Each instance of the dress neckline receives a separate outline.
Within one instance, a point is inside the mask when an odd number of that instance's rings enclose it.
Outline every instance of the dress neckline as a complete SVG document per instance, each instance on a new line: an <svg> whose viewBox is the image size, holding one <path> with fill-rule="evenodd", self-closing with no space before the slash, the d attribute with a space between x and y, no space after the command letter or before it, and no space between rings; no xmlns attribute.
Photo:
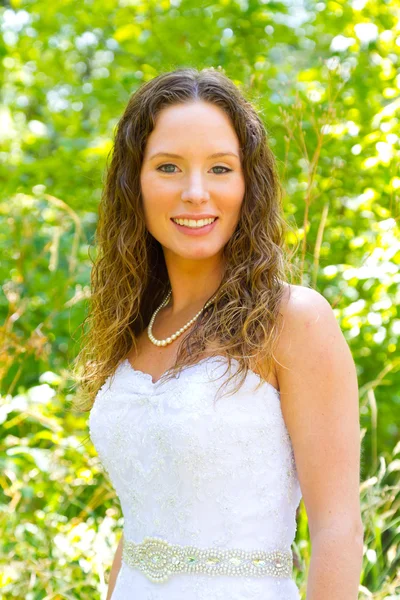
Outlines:
<svg viewBox="0 0 400 600"><path fill-rule="evenodd" d="M165 383L160 380L172 371L172 368L168 369L155 381L153 381L152 375L134 367L130 362L128 357L121 362L121 364L127 366L128 371L140 377L152 387L150 388L159 389L157 388ZM214 360L222 360L228 363L228 359L222 355L212 355L205 357L194 364L183 368L182 373L186 372L191 369L195 369L206 362ZM263 379L260 375L251 369L248 369L248 374L254 377L272 390L276 395L280 396L280 391L267 381ZM238 365L239 361L232 357L231 359L234 364Z"/></svg>

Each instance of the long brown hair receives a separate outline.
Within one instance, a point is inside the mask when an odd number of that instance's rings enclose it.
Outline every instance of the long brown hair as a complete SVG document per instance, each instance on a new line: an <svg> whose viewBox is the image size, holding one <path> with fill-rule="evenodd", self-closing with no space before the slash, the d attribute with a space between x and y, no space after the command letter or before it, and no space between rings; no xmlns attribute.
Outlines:
<svg viewBox="0 0 400 600"><path fill-rule="evenodd" d="M165 107L197 101L204 101L216 105L228 115L239 139L242 165L245 179L245 192L237 227L223 250L225 272L214 301L202 313L179 346L176 364L161 379L170 379L185 366L193 365L207 348L213 347L213 354L227 356L229 369L231 357L240 362L237 375L242 374L241 385L252 366L251 359L260 359L265 379L272 370L274 346L278 336L279 308L293 270L289 249L285 246L285 232L290 228L282 214L282 189L279 181L275 157L268 144L266 128L253 105L245 99L238 87L222 71L213 69L180 68L160 75L145 83L132 95L116 128L111 161L107 171L100 205L95 240L97 255L92 267L90 309L82 325L89 324L82 347L74 362L73 377L79 385L72 405L79 410L90 410L99 389L136 344L136 339L148 324L154 311L166 297L170 284L161 245L148 231L145 225L140 183L141 166L148 136L154 128L158 113Z"/></svg>

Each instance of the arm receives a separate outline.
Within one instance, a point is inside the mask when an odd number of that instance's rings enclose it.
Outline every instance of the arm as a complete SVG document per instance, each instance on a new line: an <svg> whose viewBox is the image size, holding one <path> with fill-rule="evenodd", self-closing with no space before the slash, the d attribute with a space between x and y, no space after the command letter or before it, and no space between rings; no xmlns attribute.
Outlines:
<svg viewBox="0 0 400 600"><path fill-rule="evenodd" d="M122 548L123 542L123 534L122 534L118 545L115 554L110 573L108 584L108 590L106 600L110 600L114 589L117 577L121 567Z"/></svg>
<svg viewBox="0 0 400 600"><path fill-rule="evenodd" d="M351 353L330 305L324 297L314 290L300 286L292 286L292 295L282 308L284 326L278 342L277 372L281 394L282 411L292 443L301 488L308 519L312 551L308 575L306 600L357 600L362 567L363 547L363 529L359 496L360 470L360 437L358 387L356 370Z"/></svg>

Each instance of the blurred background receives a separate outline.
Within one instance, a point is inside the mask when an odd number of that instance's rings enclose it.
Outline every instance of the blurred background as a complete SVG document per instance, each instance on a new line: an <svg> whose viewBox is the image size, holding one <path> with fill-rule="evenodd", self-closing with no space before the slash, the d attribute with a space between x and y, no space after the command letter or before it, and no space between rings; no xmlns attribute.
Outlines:
<svg viewBox="0 0 400 600"><path fill-rule="evenodd" d="M200 0L66 0L62 2L16 1L0 3L0 66L2 81L0 108L0 246L1 250L0 325L0 599L105 599L109 571L123 523L119 502L88 437L87 413L73 412L69 367L79 348L79 327L86 316L91 264L88 248L92 245L107 156L111 149L114 128L132 94L142 83L163 72L184 66L221 68L242 90L264 119L285 189L284 212L294 231L288 234L290 246L300 240L296 261L302 275L294 283L315 288L328 299L351 349L358 371L362 453L360 491L365 529L364 561L359 594L360 599L400 599L400 352L400 269L399 201L400 193L400 6L397 0L335 0L313 1L223 0L205 3ZM294 551L296 581L304 597L310 548L306 513L301 502Z"/></svg>

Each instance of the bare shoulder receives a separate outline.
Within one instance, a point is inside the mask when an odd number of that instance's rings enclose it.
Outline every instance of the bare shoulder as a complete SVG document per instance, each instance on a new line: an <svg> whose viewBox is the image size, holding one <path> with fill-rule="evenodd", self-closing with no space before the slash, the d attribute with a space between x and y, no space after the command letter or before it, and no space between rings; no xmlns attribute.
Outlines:
<svg viewBox="0 0 400 600"><path fill-rule="evenodd" d="M278 346L275 354L282 412L292 442L298 474L308 518L312 540L322 531L344 531L349 540L356 539L359 546L361 525L359 498L360 441L357 374L353 357L330 304L318 291L301 286L290 286L290 293L286 294L281 306L282 325Z"/></svg>
<svg viewBox="0 0 400 600"><path fill-rule="evenodd" d="M314 309L320 307L332 309L329 303L321 293L311 288L305 286L289 284L285 284L286 291L281 306L281 312L288 316L295 316L300 308L301 309L306 310L310 308Z"/></svg>
<svg viewBox="0 0 400 600"><path fill-rule="evenodd" d="M286 290L280 306L280 313L282 317L280 333L275 354L278 361L282 358L289 357L295 348L296 353L303 347L306 349L310 342L310 334L313 330L316 334L324 332L328 335L338 334L340 330L332 307L322 294L315 290L304 286L286 284ZM279 372L279 363L277 369Z"/></svg>

